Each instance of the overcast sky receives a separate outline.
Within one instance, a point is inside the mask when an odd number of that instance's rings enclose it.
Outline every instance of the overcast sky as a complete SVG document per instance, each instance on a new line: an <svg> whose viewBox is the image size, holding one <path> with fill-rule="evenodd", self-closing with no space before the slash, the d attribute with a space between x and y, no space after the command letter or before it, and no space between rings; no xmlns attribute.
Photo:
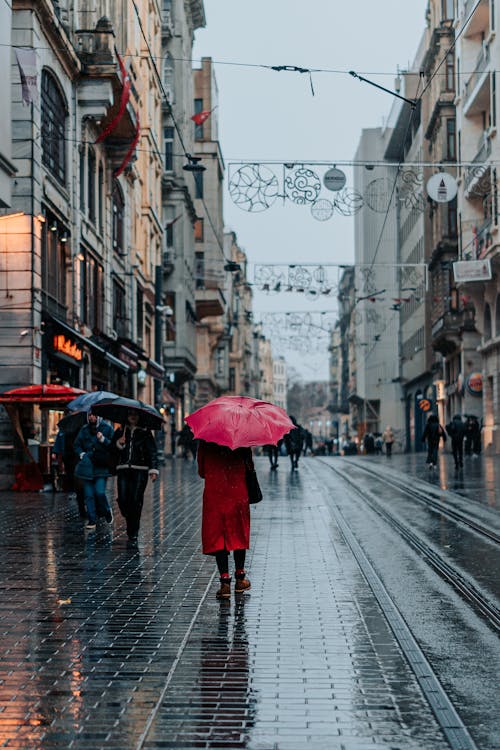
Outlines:
<svg viewBox="0 0 500 750"><path fill-rule="evenodd" d="M353 70L393 90L397 68L406 69L412 62L425 26L426 0L311 0L298 2L294 0L204 0L207 24L205 29L197 31L194 52L195 57L209 56L220 63L215 68L219 91L219 136L226 165L226 176L237 169L232 163L240 161L275 160L296 163L326 161L332 164L353 158L363 128L378 127L389 114L394 98L344 73L313 73L314 97L308 74L223 64L229 62L256 65L284 65L341 71ZM353 262L353 221L337 214L327 221L318 221L311 214L311 208L277 200L267 211L252 214L235 206L225 186L225 225L235 231L251 263L348 263ZM335 310L335 297L324 297L310 302L304 295L283 292L271 295L255 290L254 307L256 314L267 311ZM287 360L305 380L328 379L328 354L326 349L306 356L289 351L283 352ZM344 167L348 186L352 181L349 167ZM329 198L333 195L323 188L320 198ZM337 272L331 269L333 281L337 280ZM317 167L320 177L327 168Z"/></svg>

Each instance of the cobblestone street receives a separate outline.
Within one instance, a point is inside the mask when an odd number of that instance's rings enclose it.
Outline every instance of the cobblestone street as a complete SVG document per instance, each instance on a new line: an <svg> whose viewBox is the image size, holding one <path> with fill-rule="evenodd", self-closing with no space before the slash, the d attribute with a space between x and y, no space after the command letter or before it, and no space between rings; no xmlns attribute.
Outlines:
<svg viewBox="0 0 500 750"><path fill-rule="evenodd" d="M320 491L314 491L316 459L303 461L299 472L290 473L284 458L278 472L269 472L264 459L256 460L265 500L252 509L252 547L247 561L252 591L228 602L217 603L214 560L200 553L201 482L191 461L178 460L167 464L156 487L148 488L138 548L128 546L123 521L117 513L112 529L102 522L95 533L85 532L74 501L65 495L2 493L0 560L4 571L0 609L0 748L118 748L212 748L365 750L382 747L393 750L440 749L449 745L399 645Z"/></svg>

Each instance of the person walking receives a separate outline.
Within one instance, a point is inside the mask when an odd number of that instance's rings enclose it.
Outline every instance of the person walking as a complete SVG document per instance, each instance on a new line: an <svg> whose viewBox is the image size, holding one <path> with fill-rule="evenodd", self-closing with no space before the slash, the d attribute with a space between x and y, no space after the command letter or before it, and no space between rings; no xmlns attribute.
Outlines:
<svg viewBox="0 0 500 750"><path fill-rule="evenodd" d="M279 449L279 445L280 444L276 445L269 444L263 447L268 456L271 470L276 470L278 467Z"/></svg>
<svg viewBox="0 0 500 750"><path fill-rule="evenodd" d="M387 425L385 430L382 435L382 440L385 445L386 451L386 456L391 458L392 454L392 447L395 439L393 431L391 426Z"/></svg>
<svg viewBox="0 0 500 750"><path fill-rule="evenodd" d="M304 429L303 431L304 437L304 450L303 455L306 456L307 454L308 449L312 455L313 453L313 438L312 433L308 430Z"/></svg>
<svg viewBox="0 0 500 750"><path fill-rule="evenodd" d="M121 514L126 520L128 540L133 543L137 543L145 491L149 477L153 483L157 480L158 476L156 443L151 430L139 426L140 416L135 410L129 410L127 417L127 424L117 429L114 434L112 440L114 448L117 452L116 457L117 486L118 492L118 504Z"/></svg>
<svg viewBox="0 0 500 750"><path fill-rule="evenodd" d="M439 442L441 438L446 442L446 433L442 426L439 423L438 417L435 415L430 415L422 436L422 442L427 441L427 445L428 451L426 461L430 469L436 467L437 461Z"/></svg>
<svg viewBox="0 0 500 750"><path fill-rule="evenodd" d="M197 457L199 476L205 480L202 511L202 549L204 554L215 556L220 579L220 587L215 596L223 601L231 597L231 577L229 573L229 554L233 552L235 571L235 593L242 593L250 588L251 584L246 575L245 566L246 551L249 547L250 539L250 517L249 498L246 480L246 471L254 469L251 448L239 448L232 450L225 446L200 440Z"/></svg>
<svg viewBox="0 0 500 750"><path fill-rule="evenodd" d="M291 466L292 471L298 469L298 463L302 450L304 439L304 430L297 422L294 416L289 415L289 418L295 426L293 429L284 436L284 440L288 455L290 456Z"/></svg>
<svg viewBox="0 0 500 750"><path fill-rule="evenodd" d="M446 430L451 439L452 451L455 464L455 469L463 468L463 458L464 440L466 432L466 426L462 419L461 415L455 415L450 423L446 424Z"/></svg>
<svg viewBox="0 0 500 750"><path fill-rule="evenodd" d="M112 523L113 515L106 496L106 484L109 473L110 446L113 435L113 426L90 411L87 415L87 423L80 429L74 443L74 450L79 459L74 475L83 482L83 495L88 519L86 529L95 530L98 516L103 516L110 525Z"/></svg>

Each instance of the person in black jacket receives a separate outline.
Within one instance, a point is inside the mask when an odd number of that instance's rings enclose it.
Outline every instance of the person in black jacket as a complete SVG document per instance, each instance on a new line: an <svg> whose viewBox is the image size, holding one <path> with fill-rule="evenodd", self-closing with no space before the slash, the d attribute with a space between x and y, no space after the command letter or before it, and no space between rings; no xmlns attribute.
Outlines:
<svg viewBox="0 0 500 750"><path fill-rule="evenodd" d="M428 452L426 462L430 468L436 467L437 461L439 442L441 438L446 442L446 433L442 426L439 423L438 417L435 415L430 415L427 422L422 438L422 442L427 441Z"/></svg>
<svg viewBox="0 0 500 750"><path fill-rule="evenodd" d="M297 422L294 416L289 415L291 420L295 426L289 433L284 436L284 440L288 455L290 456L291 465L291 469L294 470L298 469L298 463L302 450L304 439L304 429Z"/></svg>
<svg viewBox="0 0 500 750"><path fill-rule="evenodd" d="M455 415L450 423L446 424L446 431L451 438L452 450L456 469L463 468L463 454L464 440L466 432L466 426L462 419L461 415Z"/></svg>
<svg viewBox="0 0 500 750"><path fill-rule="evenodd" d="M130 410L128 414L128 424L116 430L112 440L117 452L117 464L116 469L117 475L118 503L121 513L126 520L128 538L133 544L137 541L145 491L149 476L154 483L158 477L156 443L150 430L138 426L140 417L136 411Z"/></svg>

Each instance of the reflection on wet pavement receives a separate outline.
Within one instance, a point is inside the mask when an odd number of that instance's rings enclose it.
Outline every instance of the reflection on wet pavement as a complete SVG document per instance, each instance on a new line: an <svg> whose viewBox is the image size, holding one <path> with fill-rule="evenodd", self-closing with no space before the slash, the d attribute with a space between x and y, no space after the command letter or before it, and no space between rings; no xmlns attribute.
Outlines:
<svg viewBox="0 0 500 750"><path fill-rule="evenodd" d="M122 519L117 516L112 529L102 523L96 533L85 533L74 502L65 496L2 494L0 556L3 571L0 606L0 746L45 750L59 747L134 749L147 726L144 748L231 747L293 750L304 747L353 750L381 747L440 750L447 745L396 642L322 498L314 474L304 464L297 473L284 466L269 474L264 458L256 460L266 499L252 510L252 546L248 561L252 587L250 594L223 604L215 601L214 560L200 553L201 483L191 462L173 462L163 469L161 482L147 491L139 548L128 548Z"/></svg>

